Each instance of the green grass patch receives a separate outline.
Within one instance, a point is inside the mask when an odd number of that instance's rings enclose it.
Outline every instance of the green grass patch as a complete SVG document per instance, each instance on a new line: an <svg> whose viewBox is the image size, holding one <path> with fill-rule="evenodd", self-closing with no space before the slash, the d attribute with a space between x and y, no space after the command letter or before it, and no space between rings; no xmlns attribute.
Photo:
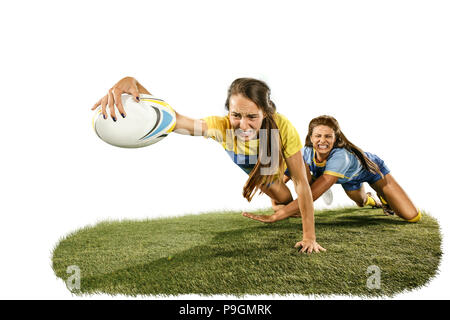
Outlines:
<svg viewBox="0 0 450 320"><path fill-rule="evenodd" d="M423 286L436 275L442 253L439 226L435 219L425 213L420 222L415 224L407 223L397 217L387 217L378 209L343 208L331 210L316 211L316 232L319 243L328 250L319 254L300 254L292 246L301 239L301 219L293 218L271 224L265 224L242 217L240 212L211 213L153 220L105 222L73 232L58 243L53 252L52 265L56 276L66 281L71 275L67 273L68 266L77 265L81 274L80 289L71 291L77 294L91 294L98 293L132 295L170 295L189 294L212 295L244 295L277 294L383 296L389 296ZM369 289L367 285L368 278L375 275L367 272L369 266L377 266L380 271L380 287Z"/></svg>

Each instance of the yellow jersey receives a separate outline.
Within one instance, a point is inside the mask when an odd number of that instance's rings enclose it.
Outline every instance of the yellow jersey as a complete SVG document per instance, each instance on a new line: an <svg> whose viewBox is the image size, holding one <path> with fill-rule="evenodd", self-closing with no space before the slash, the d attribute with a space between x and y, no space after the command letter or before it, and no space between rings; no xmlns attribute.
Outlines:
<svg viewBox="0 0 450 320"><path fill-rule="evenodd" d="M253 170L255 164L257 163L260 150L260 143L259 138L247 141L243 141L237 138L231 125L228 114L227 116L212 116L203 118L208 127L206 138L210 138L220 143L232 160L237 165L248 174ZM277 112L274 116L279 132L283 151L284 160L298 152L302 149L302 144L298 132L288 119ZM283 159L283 168L287 167Z"/></svg>

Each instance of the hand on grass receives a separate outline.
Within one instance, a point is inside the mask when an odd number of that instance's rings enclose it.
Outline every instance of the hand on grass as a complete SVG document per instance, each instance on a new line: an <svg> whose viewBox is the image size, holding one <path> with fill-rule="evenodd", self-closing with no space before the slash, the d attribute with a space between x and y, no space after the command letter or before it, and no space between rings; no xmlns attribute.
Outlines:
<svg viewBox="0 0 450 320"><path fill-rule="evenodd" d="M309 253L307 254L314 252L318 253L321 251L326 251L326 249L320 246L315 240L303 239L303 240L297 243L296 242L295 248L298 248L299 252L304 253Z"/></svg>
<svg viewBox="0 0 450 320"><path fill-rule="evenodd" d="M242 212L242 216L258 221L268 223L273 223L291 217L301 217L297 214L290 216L285 212L282 208L270 215L258 215L246 212Z"/></svg>
<svg viewBox="0 0 450 320"><path fill-rule="evenodd" d="M274 218L273 215L257 215L246 212L242 212L242 216L258 221L267 223L271 223L274 222Z"/></svg>
<svg viewBox="0 0 450 320"><path fill-rule="evenodd" d="M118 110L123 117L127 116L126 115L122 103L121 95L124 93L131 94L138 103L139 97L138 83L136 79L131 77L125 77L118 82L109 90L107 94L98 101L90 110L95 110L101 104L101 109L104 119L108 118L107 117L106 106L108 105L110 112L110 114L114 121L116 121L116 115L114 106L116 105Z"/></svg>

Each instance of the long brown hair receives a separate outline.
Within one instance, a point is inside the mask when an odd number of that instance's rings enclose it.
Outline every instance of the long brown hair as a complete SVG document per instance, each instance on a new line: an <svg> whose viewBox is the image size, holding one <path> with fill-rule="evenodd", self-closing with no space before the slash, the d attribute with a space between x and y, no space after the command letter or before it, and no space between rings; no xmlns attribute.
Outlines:
<svg viewBox="0 0 450 320"><path fill-rule="evenodd" d="M262 152L258 152L258 160L250 174L248 179L243 188L243 196L250 202L256 192L261 186L266 185L282 177L284 169L283 155L282 151L283 147L276 122L275 121L276 106L270 98L270 89L266 83L260 80L249 78L237 78L230 86L228 90L228 94L225 105L226 109L229 111L230 96L239 94L252 101L263 111L264 117L260 130L265 130L267 139L267 155L272 160L267 165L261 162L263 156ZM264 175L261 173L264 168L270 167L273 159L272 154L272 148L278 152L278 166L276 174ZM278 133L278 139L272 139L272 129L276 129Z"/></svg>
<svg viewBox="0 0 450 320"><path fill-rule="evenodd" d="M311 139L312 133L314 128L319 125L324 125L330 127L334 131L336 139L333 148L344 148L353 153L357 157L364 168L369 171L375 174L377 173L384 178L384 176L381 172L377 164L372 161L365 155L364 151L349 141L346 137L342 132L338 122L333 116L323 115L310 120L305 146L313 147Z"/></svg>

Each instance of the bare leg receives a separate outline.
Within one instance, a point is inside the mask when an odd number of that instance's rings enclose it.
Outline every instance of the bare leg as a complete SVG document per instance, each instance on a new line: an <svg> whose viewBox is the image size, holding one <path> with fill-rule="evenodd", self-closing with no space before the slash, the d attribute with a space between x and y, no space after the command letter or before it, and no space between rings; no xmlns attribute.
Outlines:
<svg viewBox="0 0 450 320"><path fill-rule="evenodd" d="M268 187L262 187L261 190L263 192L267 195L278 204L282 204L285 205L291 202L293 199L292 195L289 189L284 182L277 181L273 183Z"/></svg>
<svg viewBox="0 0 450 320"><path fill-rule="evenodd" d="M273 199L271 199L272 207L272 208L274 211L278 211L279 210L285 206L284 204L280 204L278 203Z"/></svg>
<svg viewBox="0 0 450 320"><path fill-rule="evenodd" d="M367 194L366 194L364 186L357 190L344 190L350 199L354 201L359 207L364 207L364 206L367 201Z"/></svg>
<svg viewBox="0 0 450 320"><path fill-rule="evenodd" d="M289 189L284 182L276 181L268 187L261 188L262 191L271 198L272 202L272 208L276 211L281 208L285 205L293 201L292 195ZM271 215L257 215L246 212L243 212L242 215L251 219L267 223L271 223L288 218L289 216L284 215L275 213Z"/></svg>
<svg viewBox="0 0 450 320"><path fill-rule="evenodd" d="M410 199L406 193L396 181L391 174L387 174L384 178L379 180L370 186L378 193L378 194L382 196L397 215L406 220L411 220L418 217L419 212Z"/></svg>

